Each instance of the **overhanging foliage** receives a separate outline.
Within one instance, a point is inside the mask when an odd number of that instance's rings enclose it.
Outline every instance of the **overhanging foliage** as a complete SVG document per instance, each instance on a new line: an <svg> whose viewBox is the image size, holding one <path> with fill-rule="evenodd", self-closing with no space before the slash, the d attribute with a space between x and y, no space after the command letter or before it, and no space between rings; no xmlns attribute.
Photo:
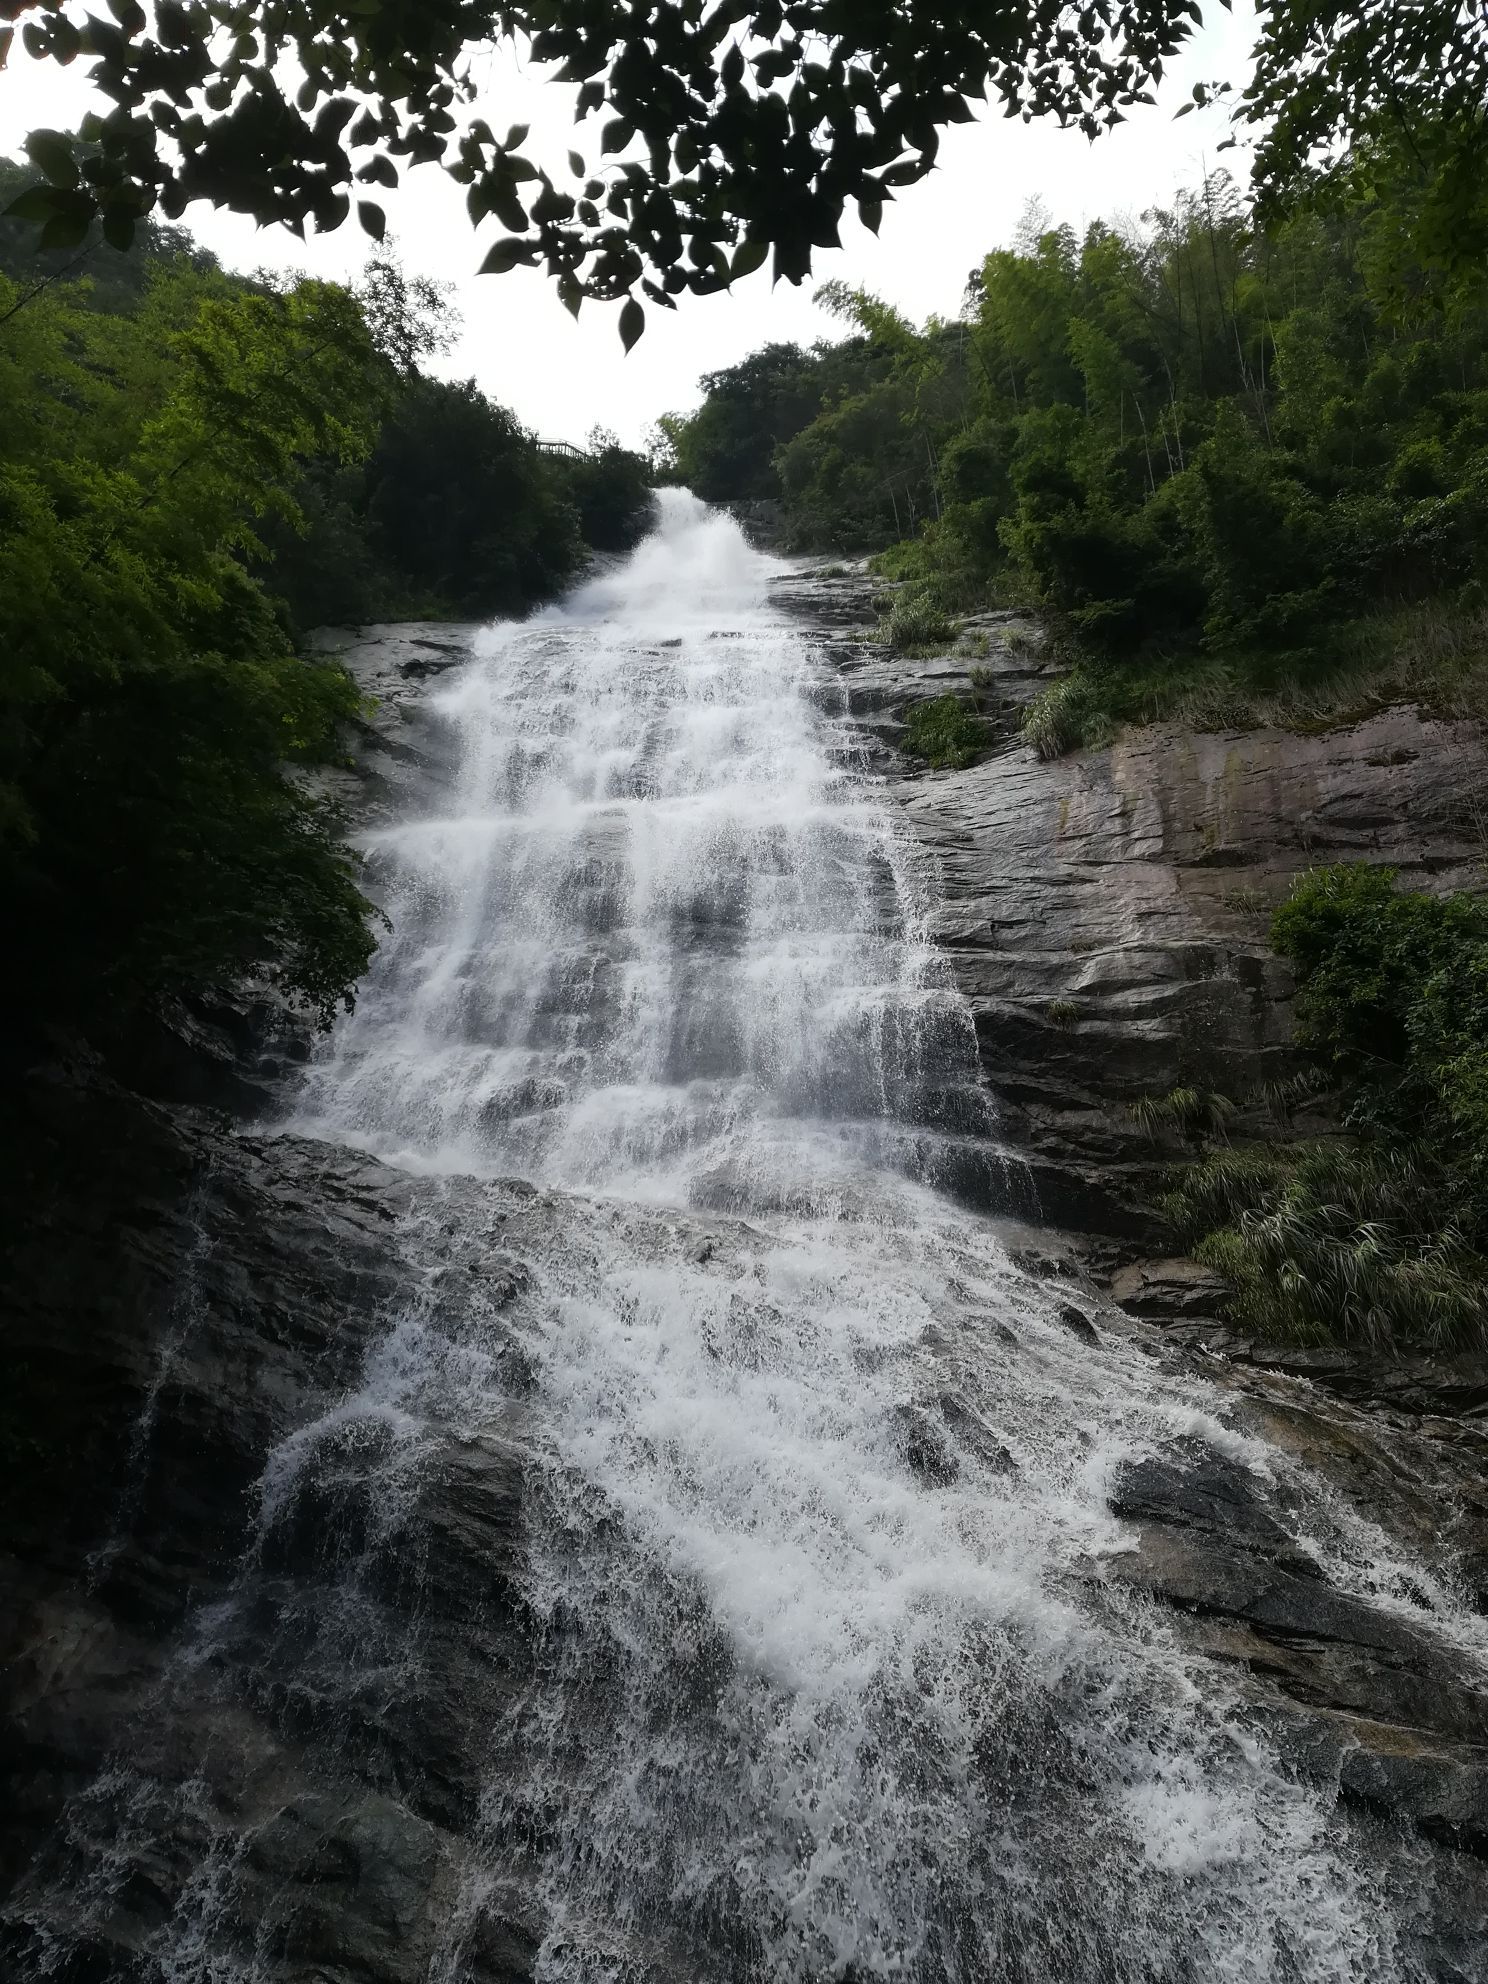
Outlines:
<svg viewBox="0 0 1488 1984"><path fill-rule="evenodd" d="M113 110L88 122L82 159L59 132L36 132L29 151L44 180L26 199L55 247L79 239L98 214L117 246L155 206L172 219L198 198L297 228L337 228L352 213L379 239L386 223L377 195L413 163L436 160L467 188L471 220L502 225L485 268L542 265L574 311L586 296L625 301L619 324L627 344L644 328L643 297L669 307L681 293L718 290L772 258L775 274L799 282L851 207L876 228L885 202L932 169L943 130L987 96L1009 116L1051 116L1096 135L1151 98L1165 66L1201 23L1198 0L1101 0L1080 8L1045 0L1026 8L972 0L698 0L274 0L159 0L150 16L137 0L108 0L109 13L83 15L73 0L0 0L0 20L19 24L30 53L65 63L82 59ZM1301 169L1343 159L1383 119L1402 144L1426 121L1443 137L1439 245L1449 260L1465 252L1453 213L1477 206L1488 54L1481 10L1434 0L1317 9L1263 4L1254 78L1236 106L1239 122L1260 127L1259 186L1282 199ZM605 116L564 170L526 156L524 127L499 136L473 76L472 52L502 41L524 45L547 74L578 85L578 117Z"/></svg>

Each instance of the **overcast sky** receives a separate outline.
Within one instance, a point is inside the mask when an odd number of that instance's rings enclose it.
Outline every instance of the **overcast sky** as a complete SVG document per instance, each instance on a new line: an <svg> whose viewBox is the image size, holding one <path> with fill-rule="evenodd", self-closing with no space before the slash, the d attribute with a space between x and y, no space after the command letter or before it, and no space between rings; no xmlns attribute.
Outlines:
<svg viewBox="0 0 1488 1984"><path fill-rule="evenodd" d="M728 295L682 299L675 314L649 308L647 333L628 357L619 346L615 306L587 305L576 323L539 273L525 269L483 279L474 273L498 224L490 221L477 239L465 213L462 191L433 166L415 169L397 192L379 192L405 266L449 284L462 322L457 344L437 368L449 376L473 376L542 437L580 441L598 424L640 443L658 414L696 404L698 375L734 362L764 342L842 334L810 301L815 284L835 277L873 290L916 318L957 312L968 273L990 249L1010 243L1029 200L1039 199L1056 222L1132 216L1200 179L1205 162L1243 173L1243 153L1215 154L1228 122L1213 110L1174 120L1196 81L1243 77L1255 23L1250 0L1236 0L1233 13L1205 4L1205 29L1167 76L1156 108L1135 110L1125 125L1092 145L1076 133L989 116L945 133L936 172L888 208L877 240L854 222L845 225L844 248L821 253L813 277L799 290L759 272ZM199 207L188 211L185 224L230 267L298 269L334 277L355 275L369 246L353 220L335 234L299 241L282 229L260 230L242 217ZM572 142L571 90L542 80L508 48L481 58L482 113L497 130L514 121L532 125L526 153L559 169ZM91 102L81 63L69 71L28 60L17 47L0 79L0 150L18 156L25 133L38 126L73 128Z"/></svg>

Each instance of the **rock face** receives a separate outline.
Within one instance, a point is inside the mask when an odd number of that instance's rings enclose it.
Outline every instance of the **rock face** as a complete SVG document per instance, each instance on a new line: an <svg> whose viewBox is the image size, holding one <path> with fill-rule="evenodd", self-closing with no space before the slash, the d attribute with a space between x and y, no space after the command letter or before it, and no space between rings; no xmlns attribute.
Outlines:
<svg viewBox="0 0 1488 1984"><path fill-rule="evenodd" d="M1293 1068L1289 969L1268 950L1269 915L1298 873L1327 862L1364 859L1398 866L1405 886L1444 889L1481 885L1488 853L1481 803L1486 750L1480 727L1396 707L1317 735L1275 730L1199 732L1168 724L1135 732L1112 747L1042 763L1006 721L1054 678L1016 615L986 616L986 654L908 660L866 643L871 583L859 569L827 582L805 575L780 590L782 601L807 617L829 616L828 646L851 709L876 738L887 787L928 867L933 933L975 1015L984 1069L1003 1107L1006 1137L1029 1161L1045 1219L1093 1239L1095 1258L1111 1264L1153 1251L1153 1198L1175 1151L1158 1147L1133 1119L1130 1105L1186 1084L1244 1099ZM995 749L965 771L912 772L891 748L913 703L948 692L979 701L991 716Z"/></svg>
<svg viewBox="0 0 1488 1984"><path fill-rule="evenodd" d="M366 713L349 742L348 765L340 772L320 772L319 783L343 803L359 827L377 827L406 804L411 794L441 787L451 760L445 729L429 693L440 677L469 659L478 628L438 622L321 630L314 639L317 650L335 658L351 673L366 700Z"/></svg>
<svg viewBox="0 0 1488 1984"><path fill-rule="evenodd" d="M527 1499L543 1472L525 1340L544 1306L616 1243L725 1272L750 1235L732 1224L590 1204L516 1183L420 1180L327 1145L233 1134L204 1116L143 1103L89 1074L51 1072L26 1087L26 1172L5 1182L24 1219L8 1252L8 1521L0 1636L10 1701L2 1752L9 1797L0 1819L0 1950L8 1977L168 1984L186 1960L282 1984L416 1984L439 1962L467 1984L519 1984L551 1923L516 1851L502 1883L470 1882L508 1714L538 1680L551 1627L532 1615L523 1570ZM1199 1445L1124 1468L1108 1491L1130 1545L1092 1574L1094 1594L1123 1587L1167 1608L1196 1655L1236 1676L1299 1775L1331 1788L1379 1837L1379 1852L1417 1854L1436 1977L1472 1978L1488 1913L1488 1708L1481 1687L1426 1628L1431 1600L1383 1560L1367 1591L1323 1550L1299 1552L1242 1463ZM1484 1436L1324 1403L1290 1378L1212 1366L1239 1394L1247 1427L1308 1464L1436 1573L1485 1560ZM884 1428L928 1493L970 1464L1015 1469L992 1428L952 1392ZM1124 1332L1161 1362L1192 1356L1087 1296L1060 1311L1070 1335L1093 1347ZM480 1413L463 1405L478 1346ZM660 1951L650 1974L688 1976Z"/></svg>

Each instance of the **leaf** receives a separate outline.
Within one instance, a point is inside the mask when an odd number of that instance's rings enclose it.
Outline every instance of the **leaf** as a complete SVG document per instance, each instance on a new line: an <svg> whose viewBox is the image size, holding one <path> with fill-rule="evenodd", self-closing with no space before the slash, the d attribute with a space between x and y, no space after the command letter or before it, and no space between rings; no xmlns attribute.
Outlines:
<svg viewBox="0 0 1488 1984"><path fill-rule="evenodd" d="M568 161L571 171L576 179L583 179L586 174L586 166L583 157L575 150L571 150L568 155Z"/></svg>
<svg viewBox="0 0 1488 1984"><path fill-rule="evenodd" d="M625 118L615 118L607 122L603 127L601 137L601 151L606 153L623 151L635 137L635 125Z"/></svg>
<svg viewBox="0 0 1488 1984"><path fill-rule="evenodd" d="M384 241L387 226L385 212L381 206L372 201L358 201L357 206L358 218L364 231L375 240L379 242Z"/></svg>
<svg viewBox="0 0 1488 1984"><path fill-rule="evenodd" d="M619 325L622 342L627 353L632 350L644 332L645 326L645 313L642 305L632 297L627 300L621 312Z"/></svg>
<svg viewBox="0 0 1488 1984"><path fill-rule="evenodd" d="M499 149L510 152L516 150L525 140L531 127L523 123L510 127L505 140Z"/></svg>
<svg viewBox="0 0 1488 1984"><path fill-rule="evenodd" d="M522 262L530 261L533 253L533 245L517 237L509 237L496 241L480 265L479 274L505 274Z"/></svg>
<svg viewBox="0 0 1488 1984"><path fill-rule="evenodd" d="M127 252L132 246L136 230L135 216L126 211L115 207L105 211L102 218L103 237L109 246L120 252Z"/></svg>
<svg viewBox="0 0 1488 1984"><path fill-rule="evenodd" d="M62 133L47 129L37 129L25 141L25 150L34 165L52 185L72 189L79 183L79 168L70 142Z"/></svg>
<svg viewBox="0 0 1488 1984"><path fill-rule="evenodd" d="M741 244L735 251L731 259L729 269L731 279L736 280L749 275L762 267L769 255L769 242L762 240L748 240Z"/></svg>
<svg viewBox="0 0 1488 1984"><path fill-rule="evenodd" d="M513 190L506 188L497 191L488 192L487 207L513 234L523 230L529 225L529 217L526 209Z"/></svg>
<svg viewBox="0 0 1488 1984"><path fill-rule="evenodd" d="M58 191L51 186L30 186L0 211L0 217L40 225L51 219L58 209Z"/></svg>
<svg viewBox="0 0 1488 1984"><path fill-rule="evenodd" d="M55 212L43 228L39 245L43 251L77 248L86 239L91 215L75 210Z"/></svg>

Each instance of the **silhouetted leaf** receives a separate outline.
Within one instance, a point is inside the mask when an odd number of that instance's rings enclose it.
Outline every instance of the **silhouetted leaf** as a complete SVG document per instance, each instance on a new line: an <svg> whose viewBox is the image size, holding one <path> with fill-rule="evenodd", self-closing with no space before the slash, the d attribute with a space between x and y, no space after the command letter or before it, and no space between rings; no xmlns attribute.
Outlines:
<svg viewBox="0 0 1488 1984"><path fill-rule="evenodd" d="M52 185L67 188L77 187L79 180L79 168L70 140L59 132L48 129L38 129L30 134L25 141L25 150L34 165Z"/></svg>
<svg viewBox="0 0 1488 1984"><path fill-rule="evenodd" d="M531 260L535 250L531 243L512 237L507 237L495 243L486 255L480 266L479 274L503 274L519 264Z"/></svg>

